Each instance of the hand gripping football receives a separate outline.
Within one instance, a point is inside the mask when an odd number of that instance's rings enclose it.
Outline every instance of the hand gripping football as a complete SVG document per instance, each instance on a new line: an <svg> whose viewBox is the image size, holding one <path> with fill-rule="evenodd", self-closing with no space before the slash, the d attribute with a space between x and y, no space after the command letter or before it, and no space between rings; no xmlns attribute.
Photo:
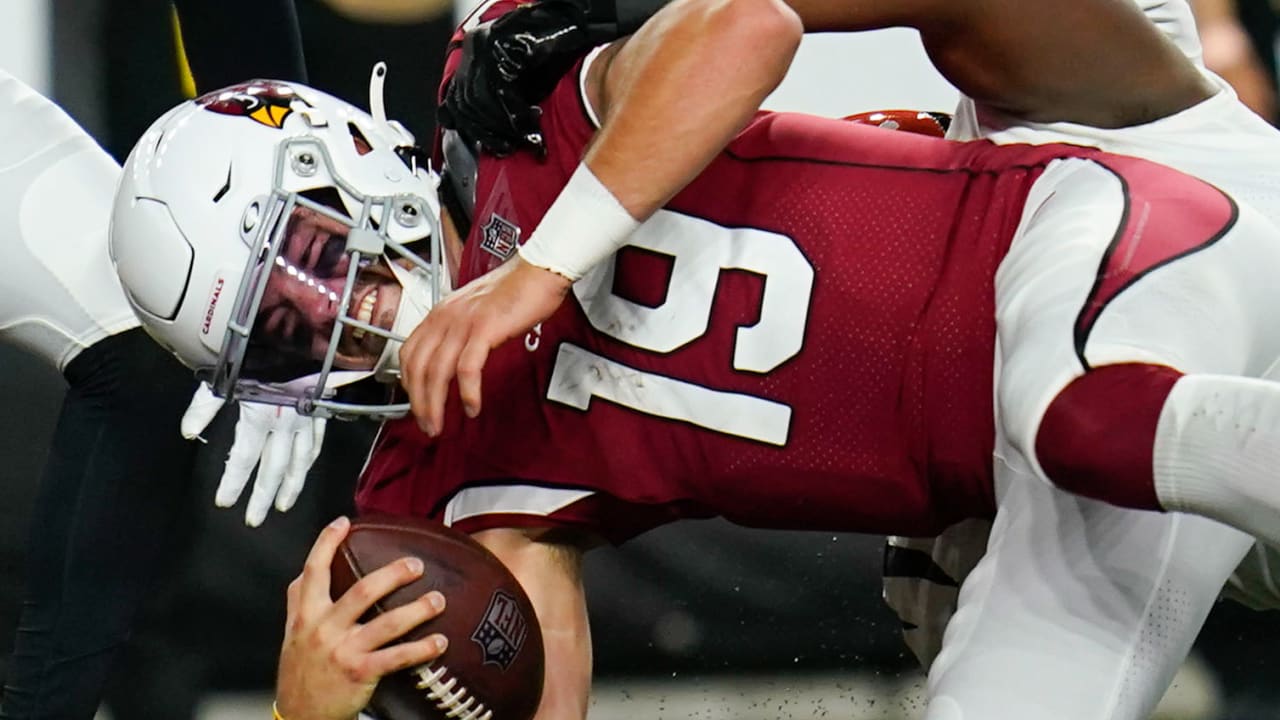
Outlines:
<svg viewBox="0 0 1280 720"><path fill-rule="evenodd" d="M425 563L422 577L390 594L369 612L378 614L412 602L431 590L443 592L448 605L441 615L411 631L402 639L418 639L438 631L450 640L446 652L433 663L387 676L379 683L370 706L384 720L528 720L534 716L541 697L544 667L542 638L531 603L513 575L493 554L468 536L437 523L400 517L368 516L354 522L332 565L331 595L336 599L365 575L402 557L416 556Z"/></svg>

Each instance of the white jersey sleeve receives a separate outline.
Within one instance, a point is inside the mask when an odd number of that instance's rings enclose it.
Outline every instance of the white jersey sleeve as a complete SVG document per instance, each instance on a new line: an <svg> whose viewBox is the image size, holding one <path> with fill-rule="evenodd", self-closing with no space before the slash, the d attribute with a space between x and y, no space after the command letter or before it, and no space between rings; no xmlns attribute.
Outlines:
<svg viewBox="0 0 1280 720"><path fill-rule="evenodd" d="M1135 0L1144 12L1221 89L1217 95L1177 114L1145 125L1116 129L1101 129L1068 123L1029 124L963 98L947 137L958 139L986 138L999 143L1026 143L1069 142L1156 161L1209 181L1230 193L1238 202L1247 203L1280 228L1280 162L1280 132L1243 106L1224 81L1203 68L1202 54L1190 8L1186 0ZM1280 577L1280 553L1259 543L1254 547L1233 576L1222 594L1256 609L1280 609L1277 581Z"/></svg>
<svg viewBox="0 0 1280 720"><path fill-rule="evenodd" d="M941 649L945 631L957 609L959 588L986 552L992 524L984 520L968 520L953 526L935 538L889 537L885 548L883 593L885 602L901 621L904 640L924 670L928 671ZM1224 587L1221 596L1258 611L1280 609L1280 551L1256 541Z"/></svg>
<svg viewBox="0 0 1280 720"><path fill-rule="evenodd" d="M956 610L959 587L986 551L991 523L974 519L952 527L936 538L888 538L884 568L884 598L903 624L904 639L927 671L941 648L944 631ZM1235 99L1229 90L1190 116L1145 126L1143 132L1107 131L1064 123L1030 124L975 104L970 98L961 96L946 137L965 141L984 137L1000 143L1072 142L1145 157L1162 154L1166 134L1179 138L1195 136L1201 123L1213 123L1212 115ZM1133 0L1145 14L1197 67L1203 68L1203 54L1192 10L1187 0Z"/></svg>
<svg viewBox="0 0 1280 720"><path fill-rule="evenodd" d="M83 349L108 336L138 325L119 285L108 254L107 227L120 167L61 109L12 76L0 71L0 249L6 262L0 276L0 338L39 355L61 371Z"/></svg>

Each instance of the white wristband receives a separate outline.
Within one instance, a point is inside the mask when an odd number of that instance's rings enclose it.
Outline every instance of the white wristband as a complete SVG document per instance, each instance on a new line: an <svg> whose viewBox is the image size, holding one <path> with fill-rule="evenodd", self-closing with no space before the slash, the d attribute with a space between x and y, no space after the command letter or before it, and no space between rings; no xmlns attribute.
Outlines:
<svg viewBox="0 0 1280 720"><path fill-rule="evenodd" d="M639 224L584 163L580 163L527 242L520 247L519 254L529 264L554 272L575 281L622 246Z"/></svg>

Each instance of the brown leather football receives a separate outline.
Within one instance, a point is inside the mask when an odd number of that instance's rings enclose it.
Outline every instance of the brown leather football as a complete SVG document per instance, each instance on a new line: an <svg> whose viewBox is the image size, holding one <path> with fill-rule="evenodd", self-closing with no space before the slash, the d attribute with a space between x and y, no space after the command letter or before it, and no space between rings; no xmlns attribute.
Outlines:
<svg viewBox="0 0 1280 720"><path fill-rule="evenodd" d="M387 596L370 613L386 611L414 601L433 589L442 592L448 604L443 614L409 632L402 639L418 639L439 631L449 639L448 649L435 663L388 676L379 683L370 706L384 720L530 720L537 710L543 685L544 657L541 633L531 603L515 578L491 552L465 534L433 522L400 517L368 516L355 520L332 565L331 595L336 599L363 576L398 559L414 555L425 563L422 577Z"/></svg>

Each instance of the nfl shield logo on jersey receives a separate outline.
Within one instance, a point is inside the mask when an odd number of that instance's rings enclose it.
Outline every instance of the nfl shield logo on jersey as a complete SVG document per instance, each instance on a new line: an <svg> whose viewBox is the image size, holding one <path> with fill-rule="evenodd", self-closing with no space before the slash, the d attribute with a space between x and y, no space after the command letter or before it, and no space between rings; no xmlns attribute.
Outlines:
<svg viewBox="0 0 1280 720"><path fill-rule="evenodd" d="M499 590L493 595L483 618L470 638L482 648L485 664L492 663L498 665L505 671L514 660L522 647L528 632L528 625L513 596Z"/></svg>
<svg viewBox="0 0 1280 720"><path fill-rule="evenodd" d="M517 248L521 231L519 227L494 212L482 228L482 238L481 247L486 251L504 261L511 257Z"/></svg>

